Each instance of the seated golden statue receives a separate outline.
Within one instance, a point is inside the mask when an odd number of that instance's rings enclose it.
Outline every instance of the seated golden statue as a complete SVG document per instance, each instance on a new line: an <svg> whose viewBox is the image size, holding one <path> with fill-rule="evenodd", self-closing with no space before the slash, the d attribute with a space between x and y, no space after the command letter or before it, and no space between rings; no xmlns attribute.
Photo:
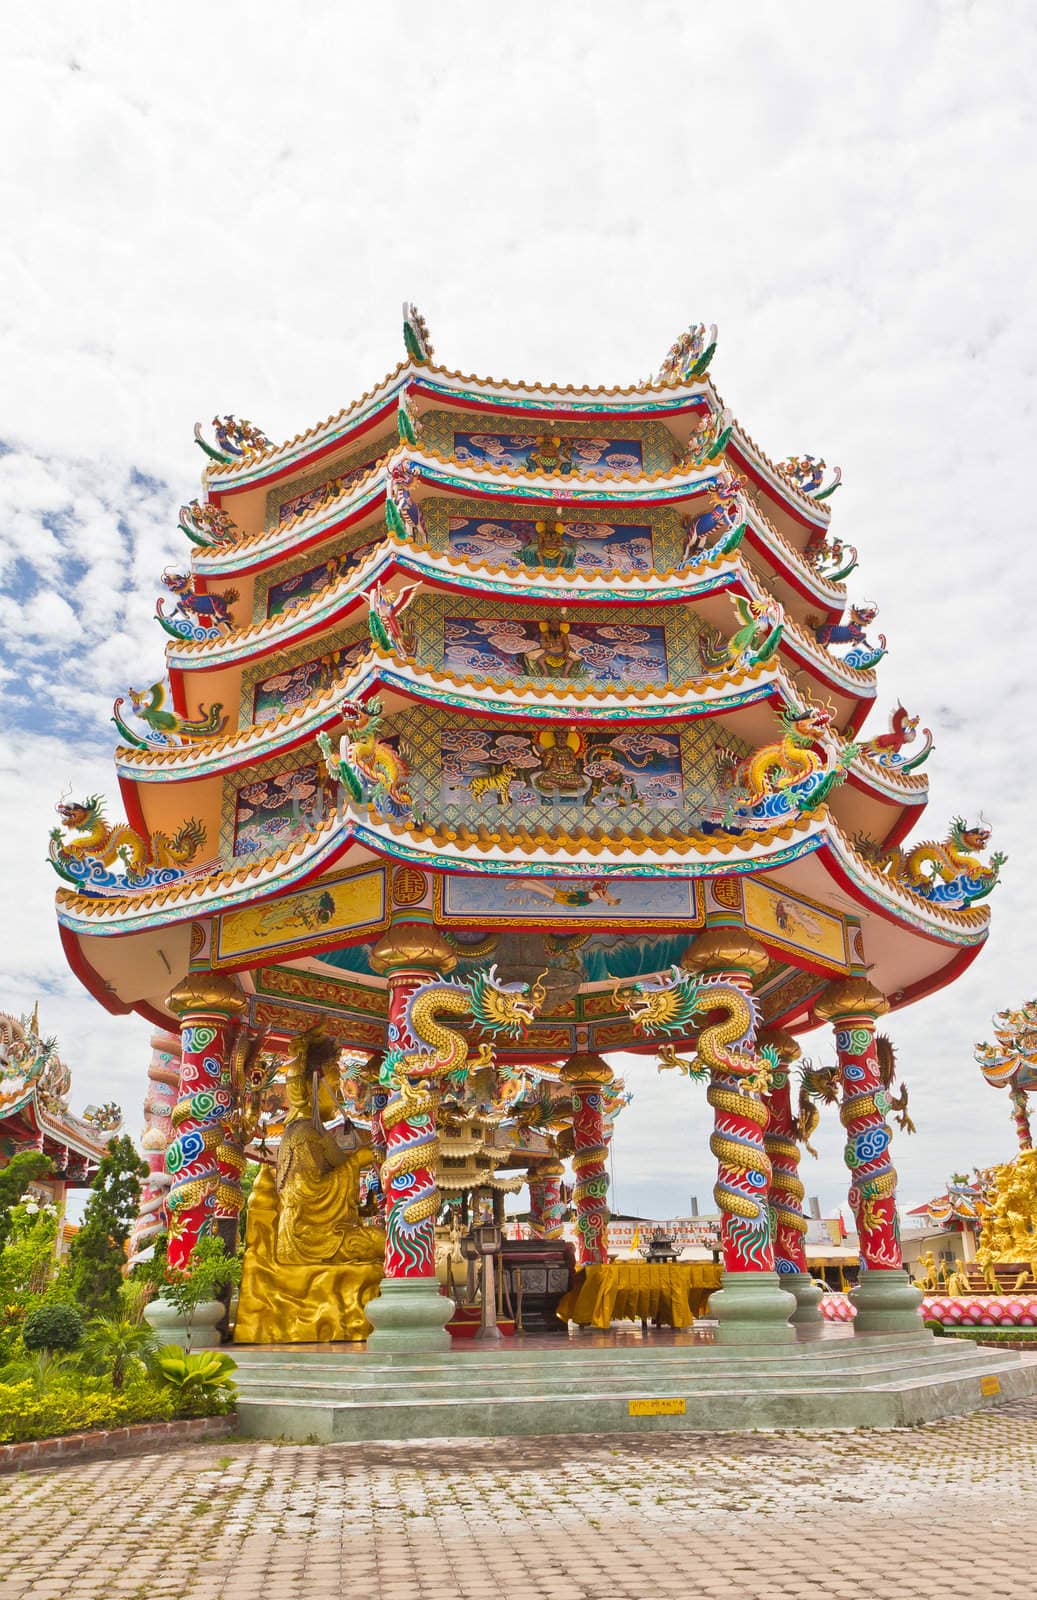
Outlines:
<svg viewBox="0 0 1037 1600"><path fill-rule="evenodd" d="M372 1329L362 1309L378 1292L383 1270L384 1233L360 1224L358 1213L359 1172L374 1159L371 1151L345 1147L323 1124L335 1110L323 1073L338 1053L335 1046L312 1033L301 1036L286 1064L288 1116L275 1167L263 1165L249 1200L245 1251L234 1338L239 1343L362 1341Z"/></svg>

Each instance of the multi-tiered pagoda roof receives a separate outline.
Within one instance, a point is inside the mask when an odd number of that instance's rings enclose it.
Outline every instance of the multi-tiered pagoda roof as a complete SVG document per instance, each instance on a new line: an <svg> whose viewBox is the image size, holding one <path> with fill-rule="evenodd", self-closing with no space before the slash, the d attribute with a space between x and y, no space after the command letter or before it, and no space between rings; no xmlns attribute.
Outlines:
<svg viewBox="0 0 1037 1600"><path fill-rule="evenodd" d="M972 853L987 844L984 829L937 830L928 857L904 846L929 798L907 715L878 677L885 641L873 630L875 608L857 599L856 557L831 532L833 475L809 457L777 466L726 408L709 374L709 335L687 335L654 379L626 388L581 388L469 378L436 365L420 318L407 313L408 359L358 402L281 446L234 419L218 420L201 498L181 514L191 556L158 613L167 633L167 683L115 708L126 738L114 755L128 825L149 847L128 879L113 853L74 856L76 839L104 840L114 821L64 814L65 836L53 845L62 936L74 969L105 1006L169 1024L165 995L190 964L239 972L258 1022L331 1014L348 1043L375 1048L384 1041L385 987L366 954L400 905L440 925L464 955L491 943L502 972L527 977L548 969L548 999L522 1053L545 1058L636 1043L613 983L669 968L710 909L742 920L773 956L759 993L768 1023L797 1028L825 983L866 959L874 982L898 1006L938 989L971 962L988 933L984 895L997 875ZM340 738L352 789L317 741ZM756 792L750 779L753 755L772 748ZM861 731L878 698L877 738Z"/></svg>

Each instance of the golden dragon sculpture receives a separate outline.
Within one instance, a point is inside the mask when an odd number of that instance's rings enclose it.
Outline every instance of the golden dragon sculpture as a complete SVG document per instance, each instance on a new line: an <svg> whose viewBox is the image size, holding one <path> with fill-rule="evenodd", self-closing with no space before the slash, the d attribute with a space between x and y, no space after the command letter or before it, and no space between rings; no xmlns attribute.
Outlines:
<svg viewBox="0 0 1037 1600"><path fill-rule="evenodd" d="M660 1050L660 1065L677 1068L693 1078L711 1078L706 1098L715 1111L715 1127L709 1145L720 1167L713 1195L722 1214L726 1266L731 1270L751 1270L774 1265L767 1200L773 1172L762 1140L769 1114L762 1100L779 1065L777 1055L770 1045L758 1051L753 1046L759 1015L755 1000L726 978L696 978L676 966L655 979L615 985L614 998L628 1013L641 1033L687 1033L701 1013L724 1010L727 1016L700 1031L694 1060L681 1059L667 1043Z"/></svg>
<svg viewBox="0 0 1037 1600"><path fill-rule="evenodd" d="M484 1041L473 1054L464 1033L442 1019L469 1018L491 1036L521 1037L547 994L542 984L502 983L493 965L465 980L437 978L417 987L406 1004L404 1033L417 1047L397 1046L386 1052L380 1075L382 1085L390 1090L390 1098L380 1116L388 1147L381 1178L388 1200L386 1216L386 1271L400 1275L423 1275L431 1270L432 1237L426 1225L440 1206L435 1181L439 1152L435 1118L440 1099L447 1098L462 1109L496 1092L493 1043Z"/></svg>

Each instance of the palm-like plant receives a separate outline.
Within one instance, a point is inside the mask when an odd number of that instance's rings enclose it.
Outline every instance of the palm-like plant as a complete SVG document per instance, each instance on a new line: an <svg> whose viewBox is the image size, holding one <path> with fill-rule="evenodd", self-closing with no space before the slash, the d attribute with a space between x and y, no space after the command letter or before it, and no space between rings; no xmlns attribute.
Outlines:
<svg viewBox="0 0 1037 1600"><path fill-rule="evenodd" d="M84 1359L109 1373L113 1389L120 1390L124 1385L127 1375L135 1367L147 1370L155 1353L156 1341L153 1332L146 1324L103 1316L92 1319L87 1328L81 1348Z"/></svg>
<svg viewBox="0 0 1037 1600"><path fill-rule="evenodd" d="M56 1383L59 1387L62 1379L66 1379L75 1371L77 1363L75 1357L67 1353L43 1348L30 1351L0 1368L0 1381L8 1384L30 1380L37 1395L47 1394Z"/></svg>

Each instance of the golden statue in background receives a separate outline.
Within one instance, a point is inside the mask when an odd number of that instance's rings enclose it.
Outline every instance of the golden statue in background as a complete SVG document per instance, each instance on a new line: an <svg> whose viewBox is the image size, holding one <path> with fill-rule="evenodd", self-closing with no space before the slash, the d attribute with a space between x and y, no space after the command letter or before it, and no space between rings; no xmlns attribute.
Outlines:
<svg viewBox="0 0 1037 1600"><path fill-rule="evenodd" d="M324 1117L336 1113L324 1074L335 1065L338 1047L314 1030L298 1037L285 1065L288 1114L275 1168L265 1164L256 1179L249 1204L243 1272L234 1337L237 1343L283 1343L363 1340L371 1330L363 1308L378 1292L383 1269L384 1235L381 1230L360 1226L358 1214L359 1174L373 1159L372 1151L358 1148L355 1132L351 1149L325 1128Z"/></svg>

